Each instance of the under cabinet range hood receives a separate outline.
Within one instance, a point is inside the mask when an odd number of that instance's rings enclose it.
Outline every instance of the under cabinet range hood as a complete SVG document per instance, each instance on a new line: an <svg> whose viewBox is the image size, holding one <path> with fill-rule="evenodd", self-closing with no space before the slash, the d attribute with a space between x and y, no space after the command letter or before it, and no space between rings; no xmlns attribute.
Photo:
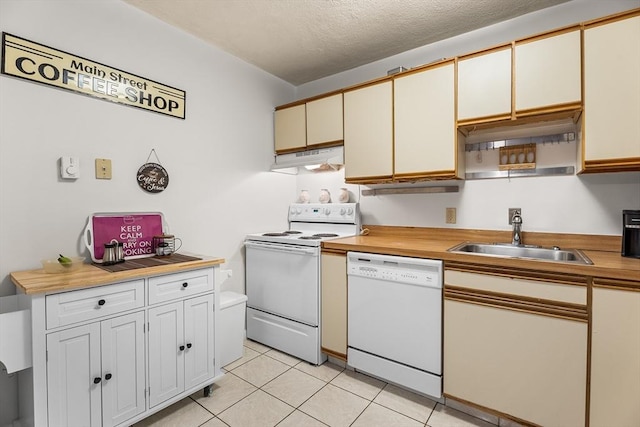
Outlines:
<svg viewBox="0 0 640 427"><path fill-rule="evenodd" d="M299 167L304 167L309 170L318 171L337 170L344 164L344 153L343 146L330 147L314 149L298 152L276 155L275 160L270 169L277 172L296 173Z"/></svg>

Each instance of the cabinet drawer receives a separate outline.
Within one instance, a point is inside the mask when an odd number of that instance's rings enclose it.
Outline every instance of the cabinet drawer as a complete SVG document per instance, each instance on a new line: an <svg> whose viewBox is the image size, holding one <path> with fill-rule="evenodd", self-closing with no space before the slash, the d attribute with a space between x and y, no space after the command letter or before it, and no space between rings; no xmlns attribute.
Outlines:
<svg viewBox="0 0 640 427"><path fill-rule="evenodd" d="M165 276L153 277L149 279L149 304L153 304L177 299L213 290L214 286L212 270L208 269L199 270L167 275Z"/></svg>
<svg viewBox="0 0 640 427"><path fill-rule="evenodd" d="M54 328L109 315L144 306L144 279L134 281L67 292L46 296L46 316L47 328Z"/></svg>
<svg viewBox="0 0 640 427"><path fill-rule="evenodd" d="M581 285L573 285L535 280L530 280L450 270L445 270L445 285L463 287L483 291L503 293L538 299L538 298L568 303L586 305L587 301L587 290L586 281Z"/></svg>

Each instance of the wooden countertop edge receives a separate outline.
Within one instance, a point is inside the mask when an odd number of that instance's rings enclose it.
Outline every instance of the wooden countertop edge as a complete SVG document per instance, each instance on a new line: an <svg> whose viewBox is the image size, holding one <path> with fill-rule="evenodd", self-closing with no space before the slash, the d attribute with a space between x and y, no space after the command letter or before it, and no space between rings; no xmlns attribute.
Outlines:
<svg viewBox="0 0 640 427"><path fill-rule="evenodd" d="M474 239L448 240L435 238L427 239L388 235L371 235L364 236L357 236L325 241L321 244L324 252L343 252L352 251L424 258L442 259L445 263L452 262L467 264L471 267L475 265L514 268L525 270L533 273L537 272L576 275L598 278L621 280L640 283L640 260L622 257L619 253L603 251L583 250L582 252L593 261L594 265L586 265L537 260L530 260L519 258L507 258L470 254L464 254L447 252L448 249L465 241L474 241Z"/></svg>
<svg viewBox="0 0 640 427"><path fill-rule="evenodd" d="M12 272L10 276L12 282L26 294L36 294L59 291L71 290L109 284L152 276L174 273L183 271L216 266L225 263L225 258L205 258L198 260L136 269L118 272L109 272L90 264L85 264L78 270L72 273L50 274L41 269Z"/></svg>

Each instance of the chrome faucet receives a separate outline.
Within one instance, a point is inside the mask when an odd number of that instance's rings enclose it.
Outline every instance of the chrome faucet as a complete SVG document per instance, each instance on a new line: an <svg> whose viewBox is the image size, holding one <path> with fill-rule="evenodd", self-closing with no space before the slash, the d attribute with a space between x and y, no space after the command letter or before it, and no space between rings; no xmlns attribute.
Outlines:
<svg viewBox="0 0 640 427"><path fill-rule="evenodd" d="M522 231L522 225L523 221L521 216L520 211L515 211L512 218L512 223L513 227L512 234L512 245L519 246L523 246L523 241L521 233Z"/></svg>

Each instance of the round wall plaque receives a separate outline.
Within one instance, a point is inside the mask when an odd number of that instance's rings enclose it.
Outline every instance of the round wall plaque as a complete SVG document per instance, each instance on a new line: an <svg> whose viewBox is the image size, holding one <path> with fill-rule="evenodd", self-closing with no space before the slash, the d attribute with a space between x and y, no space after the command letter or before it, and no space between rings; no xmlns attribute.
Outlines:
<svg viewBox="0 0 640 427"><path fill-rule="evenodd" d="M137 170L137 181L140 187L144 190L151 193L159 193L167 188L169 181L169 175L163 166L157 163L145 163Z"/></svg>

